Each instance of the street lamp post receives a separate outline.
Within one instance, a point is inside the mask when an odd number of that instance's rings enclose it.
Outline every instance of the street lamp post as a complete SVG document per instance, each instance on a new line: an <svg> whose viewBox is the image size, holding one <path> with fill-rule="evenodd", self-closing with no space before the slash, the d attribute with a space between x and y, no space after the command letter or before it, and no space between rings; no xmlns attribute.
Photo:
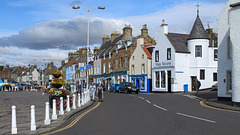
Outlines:
<svg viewBox="0 0 240 135"><path fill-rule="evenodd" d="M104 9L106 8L103 6L98 6L100 7L92 8L87 8L81 7L82 8L88 10L88 19L87 34L87 66L88 64L88 59L89 51L88 53L89 39L89 23L90 19L89 15L90 17L89 13L90 15L90 10L98 8L97 9L105 10ZM88 80L89 82L88 75L88 68L87 70L87 84L86 88L88 89ZM81 6L74 6L71 8L76 9L80 9L80 7Z"/></svg>
<svg viewBox="0 0 240 135"><path fill-rule="evenodd" d="M57 71L58 69L58 56L59 48L61 47L65 48L67 46L63 45L59 46L55 45L49 45L52 47L56 47L57 49L57 63L56 67L57 65Z"/></svg>

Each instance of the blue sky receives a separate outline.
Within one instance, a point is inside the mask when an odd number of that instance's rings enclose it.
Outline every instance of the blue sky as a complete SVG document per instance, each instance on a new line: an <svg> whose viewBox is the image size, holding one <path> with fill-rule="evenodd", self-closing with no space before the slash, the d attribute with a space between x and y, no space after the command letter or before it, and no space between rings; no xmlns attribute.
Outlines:
<svg viewBox="0 0 240 135"><path fill-rule="evenodd" d="M200 4L200 16L205 27L207 27L207 21L216 33L217 31L217 17L225 4L226 0L203 0L199 1L189 0L162 0L158 1L154 0L123 0L119 1L113 0L89 0L85 1L63 0L0 0L0 54L0 65L10 64L11 65L28 65L28 63L36 64L37 62L32 59L39 59L36 61L41 61L41 59L48 59L52 61L56 59L56 49L49 47L50 44L61 45L68 45L65 49L60 51L60 59L66 58L69 51L74 51L79 47L87 45L86 43L87 10L82 9L76 10L71 9L73 5L79 5L80 7L91 8L101 6L105 6L106 10L101 10L95 9L90 11L90 44L96 46L101 45L101 37L104 35L110 35L112 31L121 31L125 24L131 24L133 31L133 35L137 36L140 32L142 25L147 24L149 29L149 34L157 39L158 34L162 20L163 18L169 25L169 32L189 33L196 16L196 5L198 1Z"/></svg>

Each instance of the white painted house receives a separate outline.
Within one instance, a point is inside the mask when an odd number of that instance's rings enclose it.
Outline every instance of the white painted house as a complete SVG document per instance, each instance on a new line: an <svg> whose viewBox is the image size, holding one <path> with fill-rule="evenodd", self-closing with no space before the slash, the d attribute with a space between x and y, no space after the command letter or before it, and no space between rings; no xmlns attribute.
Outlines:
<svg viewBox="0 0 240 135"><path fill-rule="evenodd" d="M137 38L137 46L132 55L130 58L129 63L130 67L129 74L129 81L134 83L138 88L139 86L139 91L142 93L149 93L151 89L151 80L152 74L151 76L152 68L152 57L151 52L153 47L151 47L156 45L144 44L144 40L143 38L139 38L138 40Z"/></svg>
<svg viewBox="0 0 240 135"><path fill-rule="evenodd" d="M173 92L186 91L191 91L196 89L192 86L194 78L197 78L201 83L200 89L210 88L213 84L217 82L217 47L215 47L209 43L209 35L207 35L205 30L203 26L198 13L198 14L192 29L190 35L187 34L171 33L168 32L168 25L163 21L161 27L161 31L157 41L157 44L152 53L153 57L152 62L152 92ZM213 41L211 43L215 44Z"/></svg>
<svg viewBox="0 0 240 135"><path fill-rule="evenodd" d="M239 57L240 45L239 47L240 39L240 25L239 27L240 21L240 0L229 0L220 14L218 20L218 28L219 36L218 40L219 44L219 58L218 69L219 73L218 76L219 80L218 81L218 97L221 101L223 99L227 99L231 100L231 98L234 103L240 103L240 82L239 84L240 77L240 61Z"/></svg>

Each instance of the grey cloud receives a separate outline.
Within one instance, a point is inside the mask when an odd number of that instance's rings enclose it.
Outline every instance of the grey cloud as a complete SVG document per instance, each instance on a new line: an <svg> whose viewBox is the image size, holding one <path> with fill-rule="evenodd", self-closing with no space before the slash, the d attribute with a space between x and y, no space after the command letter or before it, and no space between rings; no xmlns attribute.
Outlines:
<svg viewBox="0 0 240 135"><path fill-rule="evenodd" d="M16 46L20 48L39 49L45 49L50 48L50 44L59 45L68 45L69 49L74 48L77 46L85 46L87 38L87 18L80 16L70 20L64 19L66 20L56 20L40 23L37 24L21 31L16 35L6 38L0 38L0 47L11 46ZM117 30L121 30L126 22L122 21L123 20L109 19L91 18L90 23L90 45L95 44L101 44L101 40L103 35L107 34L111 34L112 31Z"/></svg>

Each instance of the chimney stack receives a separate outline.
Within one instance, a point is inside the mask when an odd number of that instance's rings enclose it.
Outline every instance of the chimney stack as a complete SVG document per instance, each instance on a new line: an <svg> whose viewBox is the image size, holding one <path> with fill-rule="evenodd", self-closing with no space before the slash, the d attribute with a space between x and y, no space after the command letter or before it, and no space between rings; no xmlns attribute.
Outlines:
<svg viewBox="0 0 240 135"><path fill-rule="evenodd" d="M144 24L141 30L141 35L146 36L148 35L148 31L147 26L148 25Z"/></svg>
<svg viewBox="0 0 240 135"><path fill-rule="evenodd" d="M102 44L105 44L109 39L110 41L110 37L108 35L104 35L102 39Z"/></svg>
<svg viewBox="0 0 240 135"><path fill-rule="evenodd" d="M119 31L113 31L111 35L111 44L116 38L117 37L121 34L120 33Z"/></svg>
<svg viewBox="0 0 240 135"><path fill-rule="evenodd" d="M165 24L165 20L163 18L161 27L163 30L164 34L168 34L168 24Z"/></svg>
<svg viewBox="0 0 240 135"><path fill-rule="evenodd" d="M131 36L132 36L132 29L130 25L125 25L125 27L123 29L123 36L122 40L126 40L127 39Z"/></svg>

